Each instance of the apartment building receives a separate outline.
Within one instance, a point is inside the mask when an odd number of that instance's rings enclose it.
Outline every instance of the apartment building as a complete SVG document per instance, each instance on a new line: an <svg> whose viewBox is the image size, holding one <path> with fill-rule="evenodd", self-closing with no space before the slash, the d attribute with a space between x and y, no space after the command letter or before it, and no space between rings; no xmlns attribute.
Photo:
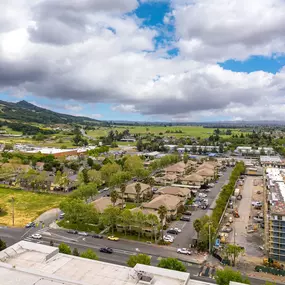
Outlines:
<svg viewBox="0 0 285 285"><path fill-rule="evenodd" d="M269 207L269 237L268 244L269 256L274 259L281 261L285 261L285 199L285 185L284 181L285 175L285 169L271 168L267 168L266 173L267 188L269 189L268 201Z"/></svg>

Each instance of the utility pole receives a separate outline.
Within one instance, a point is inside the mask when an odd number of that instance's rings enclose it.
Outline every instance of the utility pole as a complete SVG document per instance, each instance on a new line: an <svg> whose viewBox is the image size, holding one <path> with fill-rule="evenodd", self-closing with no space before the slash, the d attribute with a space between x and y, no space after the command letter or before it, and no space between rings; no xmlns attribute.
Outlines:
<svg viewBox="0 0 285 285"><path fill-rule="evenodd" d="M12 224L14 227L14 204L15 200L13 196L11 199L12 205Z"/></svg>

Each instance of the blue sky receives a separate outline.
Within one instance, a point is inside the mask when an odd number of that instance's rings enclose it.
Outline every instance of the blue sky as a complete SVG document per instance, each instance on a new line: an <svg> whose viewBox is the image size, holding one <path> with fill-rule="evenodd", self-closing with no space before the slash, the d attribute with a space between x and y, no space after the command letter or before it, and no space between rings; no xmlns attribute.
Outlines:
<svg viewBox="0 0 285 285"><path fill-rule="evenodd" d="M270 110L268 118L281 119L285 105L282 99L285 58L285 41L280 22L285 16L285 4L277 0L259 1L254 0L251 9L245 9L242 1L229 6L227 0L121 0L107 0L104 7L85 7L82 11L77 6L78 18L76 24L70 26L68 10L73 7L67 5L59 18L49 16L48 22L45 15L56 15L50 9L62 9L56 4L43 7L43 15L33 13L34 7L25 0L20 0L24 5L7 7L7 11L13 11L18 17L9 18L9 13L3 15L8 28L0 42L4 48L4 60L5 72L0 73L0 99L10 101L24 100L55 111L69 114L89 116L100 120L167 121L199 121L253 119L263 119L264 110ZM257 11L264 11L265 7L268 11L268 22L257 25L260 16ZM93 28L93 33L98 33L98 28L106 27L106 31L91 35L89 29ZM238 19L235 27L231 20L234 17ZM34 31L31 27L34 23L38 26ZM92 17L88 13L93 8ZM256 71L264 71L262 76ZM32 18L24 17L30 14Z"/></svg>

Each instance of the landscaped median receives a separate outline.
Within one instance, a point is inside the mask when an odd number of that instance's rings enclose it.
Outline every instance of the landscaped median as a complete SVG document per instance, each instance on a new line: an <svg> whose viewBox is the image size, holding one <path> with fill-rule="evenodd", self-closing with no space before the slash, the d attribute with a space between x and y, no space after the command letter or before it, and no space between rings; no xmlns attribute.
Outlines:
<svg viewBox="0 0 285 285"><path fill-rule="evenodd" d="M13 225L12 212L14 203L14 226L19 227L23 226L29 222L33 221L39 216L43 213L53 208L58 208L60 203L66 199L66 197L62 195L57 195L42 193L36 193L18 189L9 189L11 188L0 187L0 207L3 209L0 213L0 225L11 226Z"/></svg>

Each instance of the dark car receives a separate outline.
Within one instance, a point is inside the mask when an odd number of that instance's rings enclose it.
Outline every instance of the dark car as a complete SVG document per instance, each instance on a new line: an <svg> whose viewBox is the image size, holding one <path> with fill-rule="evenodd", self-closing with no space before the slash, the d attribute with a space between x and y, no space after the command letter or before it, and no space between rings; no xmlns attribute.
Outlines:
<svg viewBox="0 0 285 285"><path fill-rule="evenodd" d="M108 247L103 247L105 248L100 248L100 252L106 253L110 254L114 252L113 251L112 249Z"/></svg>
<svg viewBox="0 0 285 285"><path fill-rule="evenodd" d="M92 237L94 238L103 239L103 236L98 234L93 234Z"/></svg>
<svg viewBox="0 0 285 285"><path fill-rule="evenodd" d="M182 214L184 215L191 216L193 214L189 211L186 211Z"/></svg>
<svg viewBox="0 0 285 285"><path fill-rule="evenodd" d="M173 229L171 229L167 230L167 233L170 234L178 234L178 232L177 231Z"/></svg>
<svg viewBox="0 0 285 285"><path fill-rule="evenodd" d="M78 234L78 231L74 230L68 230L67 233L74 234Z"/></svg>
<svg viewBox="0 0 285 285"><path fill-rule="evenodd" d="M189 222L191 220L189 216L183 216L179 219L182 221L186 221Z"/></svg>
<svg viewBox="0 0 285 285"><path fill-rule="evenodd" d="M29 228L35 227L35 223L33 222L29 222L31 223L25 224L27 225L24 227Z"/></svg>

